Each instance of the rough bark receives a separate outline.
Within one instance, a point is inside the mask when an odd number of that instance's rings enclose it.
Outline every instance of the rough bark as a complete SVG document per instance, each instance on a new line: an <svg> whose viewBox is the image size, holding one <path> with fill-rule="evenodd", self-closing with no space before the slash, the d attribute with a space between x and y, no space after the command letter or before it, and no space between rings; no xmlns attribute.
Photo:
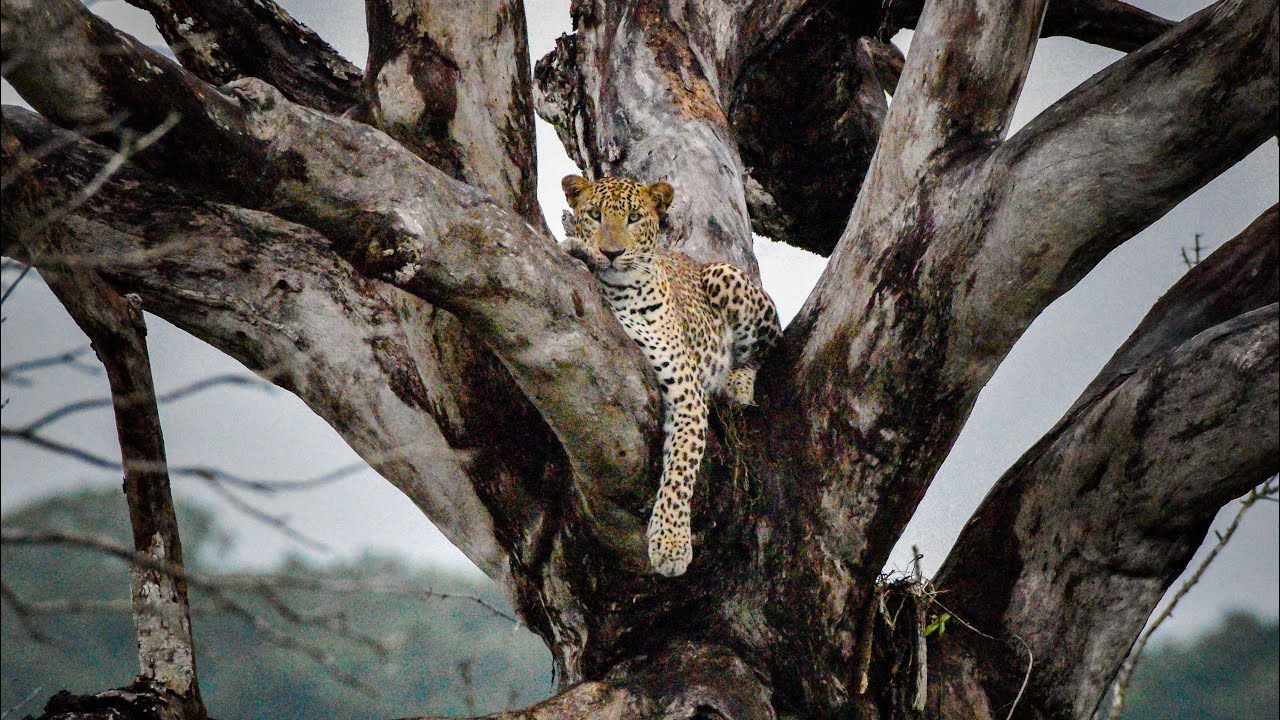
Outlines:
<svg viewBox="0 0 1280 720"><path fill-rule="evenodd" d="M166 185L136 168L127 168L113 178L66 223L71 251L64 263L95 266L116 285L142 295L147 309L223 350L275 384L292 391L335 427L363 458L410 497L464 553L495 579L507 578L507 548L498 542L494 521L480 497L480 487L514 493L501 499L515 507L529 490L488 439L459 422L463 411L451 393L465 367L439 352L422 329L433 310L426 303L392 287L363 278L328 251L326 238L313 231L264 213L206 201ZM86 141L73 142L29 112L5 107L5 118L29 147L63 147L44 156L41 175L56 207L74 197L99 171L111 154ZM21 207L21 199L6 194L6 209Z"/></svg>
<svg viewBox="0 0 1280 720"><path fill-rule="evenodd" d="M368 114L339 119L250 78L217 89L119 34L68 0L4 2L4 74L49 121L70 128L116 120L141 133L178 111L183 121L63 221L74 261L90 262L111 284L302 397L510 592L523 618L551 647L565 692L512 718L594 712L622 717L897 717L926 695L933 715L996 716L1024 678L1023 656L1003 643L1017 633L1040 658L1042 634L1084 637L1110 620L1081 611L1065 619L1033 616L1029 605L965 608L995 641L952 632L928 646L928 687L920 684L923 596L894 588L888 600L912 604L917 622L885 631L875 578L988 378L1030 320L1109 252L1275 132L1275 5L1230 0L1190 19L1092 80L1010 141L1003 138L1045 15L1045 2L988 5L937 0L920 16L912 54L900 71L871 10L804 3L583 2L573 9L577 32L538 66L538 105L584 169L674 183L669 242L702 260L727 260L754 272L750 222L823 229L804 242L834 250L824 277L760 376L757 409L718 411L695 500L695 563L677 580L650 574L640 540L656 477L657 410L651 376L581 268L560 255L531 209L520 6L484 3L462 33L445 34L426 3L373 3ZM1075 449L1103 464L1176 445L1206 464L1214 453L1177 423L1194 411L1244 435L1261 432L1229 404L1235 387L1249 408L1274 397L1275 322L1239 311L1134 361L1141 366L1070 421ZM1025 702L1036 713L1076 713L1109 679L1105 665L1136 633L1120 626L1106 644L1070 647L1101 664L1046 664ZM850 72L845 82L811 86L788 150L750 130L782 114L792 79L833 36L849 43L821 72ZM1112 3L1090 2L1052 22L1134 45L1164 30L1161 22ZM53 198L70 198L88 185L105 158L100 145L62 138L40 174ZM1142 471L1107 480L1112 504L1124 481L1182 493L1182 467L1157 458ZM1143 406L1145 450L1090 445L1089 428L1131 426ZM1052 536L1011 534L980 539L1015 547L1008 561L1054 552ZM1027 563L986 573L1014 588L1056 588ZM5 110L31 147L59 135L43 119ZM1187 527L1225 501L1224 490L1188 498ZM1113 584L1111 601L1142 604L1158 583ZM1034 484L1047 498L1069 496L1079 476L1069 473ZM1203 369L1231 359L1232 382L1206 387ZM773 218L760 211L760 187L777 201ZM1080 17L1128 18L1105 28ZM826 132L839 117L856 136ZM7 192L5 210L31 199ZM965 585L959 560L947 581ZM828 137L831 162L814 162ZM897 94L885 113L882 88ZM92 138L114 148L112 132Z"/></svg>
<svg viewBox="0 0 1280 720"><path fill-rule="evenodd" d="M366 9L370 43L364 86L372 123L454 177L491 194L498 203L516 211L543 234L549 234L536 199L536 167L527 34L523 14L513 0L434 2L419 0L367 0Z"/></svg>
<svg viewBox="0 0 1280 720"><path fill-rule="evenodd" d="M37 720L196 720L204 717L191 714L181 697L157 683L140 678L129 687L102 692L91 696L76 695L64 690L50 698Z"/></svg>

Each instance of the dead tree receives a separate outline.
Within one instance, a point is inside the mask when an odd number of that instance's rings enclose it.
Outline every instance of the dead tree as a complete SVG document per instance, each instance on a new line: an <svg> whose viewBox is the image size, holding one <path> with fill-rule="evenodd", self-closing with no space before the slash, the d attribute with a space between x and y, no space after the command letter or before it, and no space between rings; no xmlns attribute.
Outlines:
<svg viewBox="0 0 1280 720"><path fill-rule="evenodd" d="M113 126L146 133L177 112L179 123L63 218L69 255L164 317L299 395L509 593L523 620L548 643L563 683L559 696L511 717L1090 717L1161 594L1185 566L1219 508L1278 470L1275 208L1176 285L1055 429L1009 471L969 523L931 590L877 583L879 572L989 378L1031 321L1104 257L1277 131L1278 26L1275 0L1225 0L1175 25L1111 0L865 3L584 0L573 5L575 29L530 77L522 5L510 0L367 0L370 53L363 75L270 2L132 1L152 12L183 67L124 36L71 0L3 0L3 74L41 114L5 108L5 124L40 158L37 173L52 204L76 198L121 141ZM534 201L533 108L537 106L585 172L667 180L677 188L667 242L700 260L728 261L755 273L751 230L830 256L825 273L758 379L758 409L717 417L695 505L695 560L686 576L667 580L648 572L643 532L655 489L659 410L652 374L607 310L586 271L559 252ZM1008 124L1039 35L1062 33L1131 52L1007 138ZM917 29L906 63L886 40L903 24ZM956 619L927 638L919 621L944 610ZM35 254L6 235L4 254L41 267ZM32 199L6 193L5 213Z"/></svg>

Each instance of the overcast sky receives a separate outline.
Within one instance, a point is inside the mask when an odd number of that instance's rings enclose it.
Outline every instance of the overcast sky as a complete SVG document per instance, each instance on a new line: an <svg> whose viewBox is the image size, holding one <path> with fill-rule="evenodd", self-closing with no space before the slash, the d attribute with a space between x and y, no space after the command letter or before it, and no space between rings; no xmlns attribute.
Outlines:
<svg viewBox="0 0 1280 720"><path fill-rule="evenodd" d="M926 572L937 568L969 515L1002 472L1055 423L1152 305L1186 270L1179 253L1199 233L1211 248L1232 237L1278 199L1277 144L1272 140L1110 256L1081 283L1044 312L1016 346L982 394L967 425L894 554L890 566L906 566L913 543L924 552ZM323 561L349 557L368 547L479 572L430 525L411 502L367 468L340 483L308 492L246 499L289 520L290 525L325 548L307 547L250 518L195 480L175 480L175 494L213 506L238 540L221 562L267 567L292 552ZM175 465L215 464L248 477L308 478L359 460L338 435L295 398L280 390L225 389L161 408L170 461ZM1276 504L1264 503L1252 510L1240 532L1164 631L1168 635L1191 633L1237 606L1275 617L1280 582ZM28 278L5 303L1 349L4 365L87 344L83 336L37 278ZM5 511L45 495L85 486L115 486L120 478L7 441L0 448L0 503ZM1015 130L1083 80L1120 57L1120 53L1065 39L1041 40L1014 121ZM214 374L246 372L239 364L156 317L148 317L156 386L162 391ZM41 376L38 386L5 385L4 425L17 425L61 403L106 394L105 377L84 370L60 369ZM763 280L786 321L798 310L824 265L822 258L758 238L757 249ZM282 0L283 5L359 66L367 50L362 4L343 0ZM548 125L538 120L539 197L555 231L564 205L557 180L575 170ZM107 456L119 457L110 412L89 413L53 427L49 433ZM569 31L568 0L527 1L532 59L550 51L558 34ZM163 44L148 16L118 0L96 3L94 10L147 43ZM1179 19L1207 4L1203 2L1138 2L1154 12ZM21 102L6 82L2 101ZM1215 525L1220 528L1234 509L1228 505ZM906 49L911 33L903 32L896 40Z"/></svg>

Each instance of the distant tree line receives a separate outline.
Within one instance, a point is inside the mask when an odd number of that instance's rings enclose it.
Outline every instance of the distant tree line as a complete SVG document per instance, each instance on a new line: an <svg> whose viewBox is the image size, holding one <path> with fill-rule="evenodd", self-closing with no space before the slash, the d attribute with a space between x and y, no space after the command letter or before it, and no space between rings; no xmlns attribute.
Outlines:
<svg viewBox="0 0 1280 720"><path fill-rule="evenodd" d="M350 625L349 637L336 641L323 623L298 625L290 630L322 647L341 641L351 645L338 652L346 669L367 674L380 691L375 697L353 692L323 668L296 653L265 644L244 621L213 610L194 591L194 621L199 637L197 662L210 712L218 718L380 718L419 713L446 715L486 713L528 705L552 693L551 662L543 646L532 634L468 598L505 606L492 582L447 571L416 568L391 558L364 558L357 562L318 568L294 559L270 574L344 581L406 580L459 597L426 599L282 590L296 609ZM46 611L31 618L41 638L25 628L8 601L3 606L0 706L13 718L38 713L45 699L62 689L78 692L127 684L137 670L124 564L87 549L3 547L3 581L25 604ZM1128 720L1271 720L1280 713L1279 631L1276 620L1235 613L1196 642L1160 645L1150 651L1137 670L1124 716ZM44 500L3 517L6 527L57 529L127 540L130 527L115 491L88 491ZM192 566L213 575L208 560L227 549L228 536L204 509L180 506L179 514ZM269 618L274 610L256 598L245 598ZM77 606L50 604L76 598Z"/></svg>

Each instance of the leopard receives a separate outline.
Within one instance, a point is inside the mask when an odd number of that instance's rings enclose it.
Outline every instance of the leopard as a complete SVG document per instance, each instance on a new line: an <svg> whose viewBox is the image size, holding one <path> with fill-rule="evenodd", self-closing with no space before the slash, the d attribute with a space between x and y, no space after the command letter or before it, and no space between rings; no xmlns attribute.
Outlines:
<svg viewBox="0 0 1280 720"><path fill-rule="evenodd" d="M662 221L674 199L675 189L667 182L645 184L629 178L606 176L592 182L578 174L564 177L561 185L572 213L565 213L566 237L561 249L588 266L610 309L656 373L663 407L663 439L661 479L646 531L648 557L653 570L667 578L684 574L693 559L692 499L707 440L710 401L723 401L733 405L754 406L755 383L761 360L782 335L778 313L772 298L742 269L723 262L702 263L658 244Z"/></svg>

